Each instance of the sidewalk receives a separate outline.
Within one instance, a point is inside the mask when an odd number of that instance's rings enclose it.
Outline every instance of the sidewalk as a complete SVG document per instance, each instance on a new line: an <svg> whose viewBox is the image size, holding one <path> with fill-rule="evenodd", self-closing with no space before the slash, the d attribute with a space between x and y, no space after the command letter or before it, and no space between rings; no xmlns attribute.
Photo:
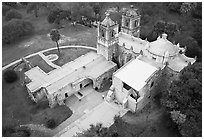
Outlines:
<svg viewBox="0 0 204 139"><path fill-rule="evenodd" d="M96 125L97 123L101 123L106 127L110 127L114 122L114 118L116 115L120 115L122 117L127 111L120 107L111 103L105 101L93 109L76 121L71 124L63 130L54 136L57 137L68 137L77 136L77 133L81 133L85 130L89 129L91 124Z"/></svg>
<svg viewBox="0 0 204 139"><path fill-rule="evenodd" d="M77 46L71 45L73 46L60 46L60 49L69 48L82 48L94 50L96 51L96 48L87 46L83 46L75 45ZM43 53L49 51L57 49L56 47L52 48L51 48L37 52L23 57L28 58L29 58L33 56L40 54L38 53ZM2 70L4 70L10 67L11 66L16 64L22 60L20 59L17 60L3 67L2 66Z"/></svg>
<svg viewBox="0 0 204 139"><path fill-rule="evenodd" d="M39 52L39 56L49 65L54 68L58 69L61 68L61 67L53 63L41 52Z"/></svg>

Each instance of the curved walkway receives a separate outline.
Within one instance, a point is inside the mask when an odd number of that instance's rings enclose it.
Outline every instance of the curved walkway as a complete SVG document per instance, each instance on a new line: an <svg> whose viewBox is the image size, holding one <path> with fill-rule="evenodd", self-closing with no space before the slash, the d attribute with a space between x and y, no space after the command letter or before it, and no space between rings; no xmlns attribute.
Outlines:
<svg viewBox="0 0 204 139"><path fill-rule="evenodd" d="M39 55L46 63L52 67L57 69L61 68L61 67L57 65L52 62L41 52L40 51Z"/></svg>
<svg viewBox="0 0 204 139"><path fill-rule="evenodd" d="M82 48L94 50L96 51L97 49L93 47L87 46L77 46L71 45L73 46L61 46L60 49L71 48ZM36 55L39 55L45 52L57 49L58 48L55 47L47 49L34 53L27 56L25 56L25 58L29 58ZM15 61L3 67L2 66L2 70L4 70L17 63L21 61L21 59L19 59Z"/></svg>

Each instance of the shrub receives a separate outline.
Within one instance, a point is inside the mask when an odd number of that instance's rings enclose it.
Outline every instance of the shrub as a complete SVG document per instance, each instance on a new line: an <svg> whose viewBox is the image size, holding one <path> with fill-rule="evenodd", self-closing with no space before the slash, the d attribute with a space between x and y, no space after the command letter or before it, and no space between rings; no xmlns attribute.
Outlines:
<svg viewBox="0 0 204 139"><path fill-rule="evenodd" d="M170 11L177 13L181 14L180 13L180 8L182 4L181 2L170 2L167 6L167 7L169 10Z"/></svg>
<svg viewBox="0 0 204 139"><path fill-rule="evenodd" d="M57 124L55 120L56 119L49 119L46 123L46 127L53 129L54 128L58 125Z"/></svg>
<svg viewBox="0 0 204 139"><path fill-rule="evenodd" d="M31 133L30 129L26 127L22 127L18 129L17 128L15 135L15 136L20 137L30 137Z"/></svg>
<svg viewBox="0 0 204 139"><path fill-rule="evenodd" d="M20 2L21 5L26 6L30 3L27 2Z"/></svg>
<svg viewBox="0 0 204 139"><path fill-rule="evenodd" d="M16 72L13 70L7 70L4 74L4 80L8 83L12 83L18 80L18 76Z"/></svg>
<svg viewBox="0 0 204 139"><path fill-rule="evenodd" d="M22 15L18 12L15 10L11 10L7 12L6 15L6 19L5 17L6 21L8 21L15 18L16 19L21 19L22 17Z"/></svg>
<svg viewBox="0 0 204 139"><path fill-rule="evenodd" d="M11 134L15 133L15 131L14 127L9 126L7 127L2 127L2 135L3 137L7 137L11 136Z"/></svg>
<svg viewBox="0 0 204 139"><path fill-rule="evenodd" d="M12 8L6 5L2 5L2 15L5 16L7 12Z"/></svg>
<svg viewBox="0 0 204 139"><path fill-rule="evenodd" d="M16 128L12 126L7 126L9 127L3 127L2 130L2 136L5 137L29 137L31 135L31 131L26 127L20 127Z"/></svg>
<svg viewBox="0 0 204 139"><path fill-rule="evenodd" d="M16 8L17 4L17 2L2 2L2 5L10 6L11 7Z"/></svg>
<svg viewBox="0 0 204 139"><path fill-rule="evenodd" d="M33 27L31 23L30 22L18 19L13 19L3 26L2 33L2 40L3 44L7 43L8 44L12 42L13 41L14 41L22 36L26 35L32 32L34 28Z"/></svg>

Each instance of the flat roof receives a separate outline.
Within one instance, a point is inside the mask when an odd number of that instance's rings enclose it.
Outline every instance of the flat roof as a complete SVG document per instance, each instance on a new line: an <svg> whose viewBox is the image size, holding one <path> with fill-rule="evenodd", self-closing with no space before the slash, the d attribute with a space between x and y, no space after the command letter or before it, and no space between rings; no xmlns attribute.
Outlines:
<svg viewBox="0 0 204 139"><path fill-rule="evenodd" d="M73 61L70 62L64 65L60 68L54 70L47 74L41 78L40 68L39 67L36 73L36 69L31 69L28 75L27 71L25 74L33 81L31 83L27 84L27 86L31 92L36 92L39 88L44 87L49 91L47 92L51 94L59 90L67 89L66 88L66 84L67 85L81 78L88 77L92 78L96 78L102 74L117 65L111 61L107 61L102 55L99 55L94 52L90 52L86 54L81 56ZM32 75L35 74L35 76Z"/></svg>
<svg viewBox="0 0 204 139"><path fill-rule="evenodd" d="M158 70L157 68L153 66L138 59L134 59L129 62L123 67L117 71L114 75L116 77L122 81L127 84L134 89L138 91L143 88L146 84L147 83L147 79L152 75Z"/></svg>

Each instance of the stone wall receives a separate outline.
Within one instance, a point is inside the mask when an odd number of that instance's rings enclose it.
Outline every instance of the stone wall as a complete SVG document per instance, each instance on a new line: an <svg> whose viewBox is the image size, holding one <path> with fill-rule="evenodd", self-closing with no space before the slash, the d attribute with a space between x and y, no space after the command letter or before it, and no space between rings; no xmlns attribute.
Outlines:
<svg viewBox="0 0 204 139"><path fill-rule="evenodd" d="M113 76L113 80L112 84L114 87L115 98L119 101L117 102L123 103L123 100L126 98L128 94L124 92L123 91L123 82L117 78L118 77Z"/></svg>
<svg viewBox="0 0 204 139"><path fill-rule="evenodd" d="M115 65L113 68L107 71L100 76L95 80L95 84L94 88L97 89L98 89L102 88L104 84L108 79L112 78L113 73L117 70L117 66Z"/></svg>

